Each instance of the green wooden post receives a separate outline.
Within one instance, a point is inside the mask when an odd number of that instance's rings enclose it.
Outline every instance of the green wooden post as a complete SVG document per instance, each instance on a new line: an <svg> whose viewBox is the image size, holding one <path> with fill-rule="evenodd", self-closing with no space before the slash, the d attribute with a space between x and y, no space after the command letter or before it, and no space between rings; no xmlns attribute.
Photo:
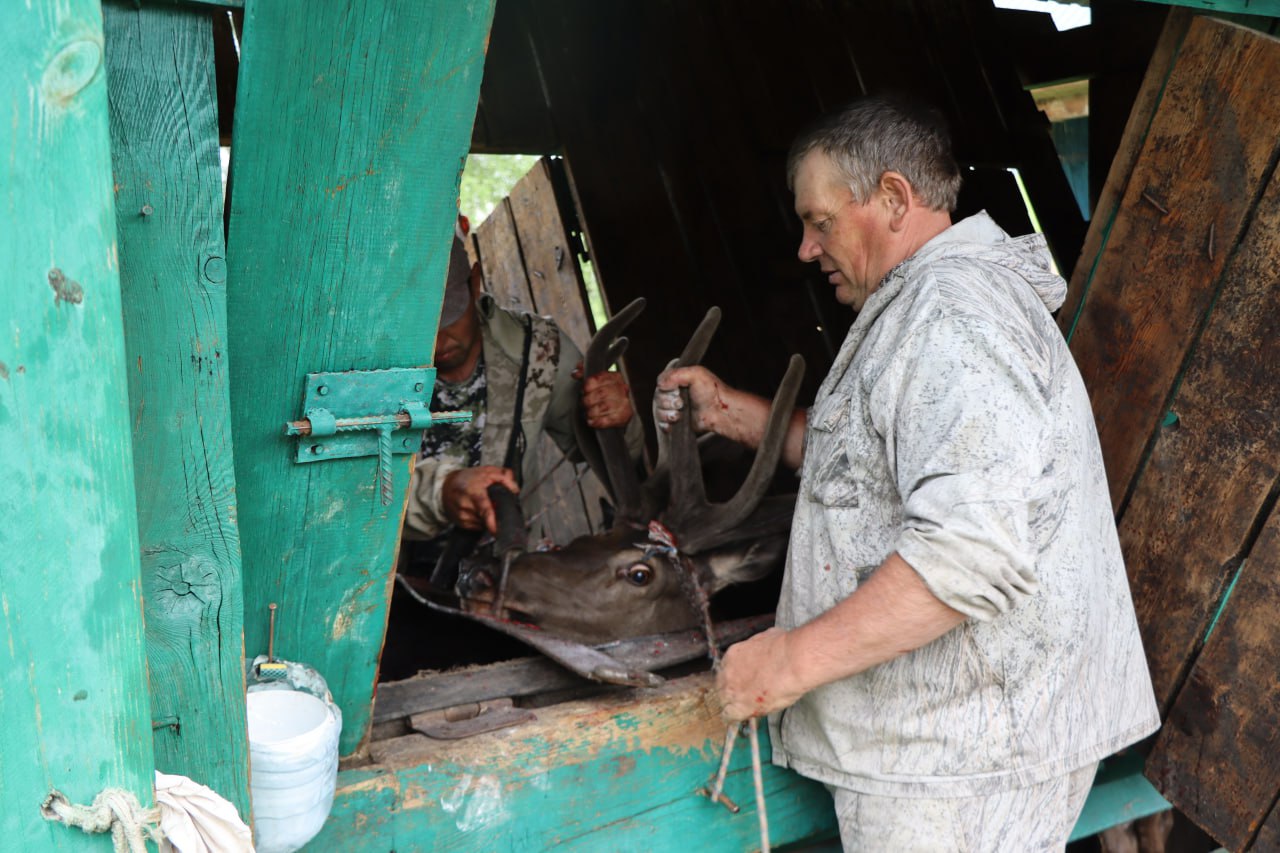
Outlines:
<svg viewBox="0 0 1280 853"><path fill-rule="evenodd" d="M354 751L368 729L377 662L384 633L396 542L410 466L408 454L394 456L394 499L388 507L380 501L376 456L297 464L283 424L302 416L304 378L307 373L425 366L431 359L463 161L469 145L493 4L426 0L364 0L340 4L249 0L246 11L232 158L232 192L228 255L229 352L239 521L244 556L246 653L266 652L267 604L279 602L276 654L314 666L327 679L344 716L341 752Z"/></svg>
<svg viewBox="0 0 1280 853"><path fill-rule="evenodd" d="M224 795L248 819L248 766L243 667L243 606L235 500L226 349L225 260L211 25L207 13L182 8L107 4L104 9L112 151L141 548L153 726L157 769L190 777Z"/></svg>
<svg viewBox="0 0 1280 853"><path fill-rule="evenodd" d="M77 803L88 803L107 786L125 788L147 803L151 800L153 762L139 578L139 560L109 150L101 14L97 0L39 0L9 8L0 35L0 67L5 81L0 129L0 515L0 840L4 849L30 851L59 849L110 850L110 836L92 836L42 819L39 806L52 787Z"/></svg>

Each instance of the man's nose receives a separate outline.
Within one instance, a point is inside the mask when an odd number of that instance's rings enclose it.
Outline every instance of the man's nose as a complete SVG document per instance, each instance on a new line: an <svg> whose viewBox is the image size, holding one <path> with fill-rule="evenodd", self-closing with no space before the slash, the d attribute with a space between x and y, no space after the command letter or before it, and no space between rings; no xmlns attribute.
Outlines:
<svg viewBox="0 0 1280 853"><path fill-rule="evenodd" d="M811 262L817 259L822 254L822 250L817 240L812 238L806 233L802 238L798 252L798 258L803 262Z"/></svg>

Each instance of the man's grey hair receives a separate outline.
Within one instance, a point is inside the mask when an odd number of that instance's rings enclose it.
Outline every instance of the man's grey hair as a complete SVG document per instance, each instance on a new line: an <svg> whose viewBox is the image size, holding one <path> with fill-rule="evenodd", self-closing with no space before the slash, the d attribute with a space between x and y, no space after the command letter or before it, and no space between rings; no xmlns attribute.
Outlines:
<svg viewBox="0 0 1280 853"><path fill-rule="evenodd" d="M951 150L950 136L944 119L935 109L894 96L863 97L824 117L798 136L791 148L787 164L787 186L793 190L799 163L811 152L817 149L828 157L847 181L857 203L866 204L871 198L883 174L888 171L898 172L907 179L918 198L931 209L954 212L962 177Z"/></svg>

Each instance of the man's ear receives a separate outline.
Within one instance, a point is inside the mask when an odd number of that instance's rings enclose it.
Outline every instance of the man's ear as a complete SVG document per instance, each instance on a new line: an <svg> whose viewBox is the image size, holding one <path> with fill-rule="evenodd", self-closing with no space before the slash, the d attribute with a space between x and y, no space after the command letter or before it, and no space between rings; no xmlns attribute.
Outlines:
<svg viewBox="0 0 1280 853"><path fill-rule="evenodd" d="M907 217L916 204L911 184L903 175L895 171L887 171L880 177L879 186L889 217L889 226L892 231L899 231L905 228Z"/></svg>

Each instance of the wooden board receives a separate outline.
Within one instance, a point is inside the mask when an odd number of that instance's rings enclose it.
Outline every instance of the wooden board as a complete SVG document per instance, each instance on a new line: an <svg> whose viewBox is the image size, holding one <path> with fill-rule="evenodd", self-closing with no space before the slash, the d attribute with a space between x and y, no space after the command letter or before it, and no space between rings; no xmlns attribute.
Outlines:
<svg viewBox="0 0 1280 853"><path fill-rule="evenodd" d="M1222 278L1215 305L1169 407L1178 420L1158 432L1150 458L1120 524L1121 537L1158 701L1167 710L1241 557L1248 552L1280 470L1280 423L1273 414L1280 409L1280 318L1274 310L1280 291L1275 271L1280 262L1280 182L1273 178Z"/></svg>
<svg viewBox="0 0 1280 853"><path fill-rule="evenodd" d="M593 331L576 256L558 204L549 161L545 158L538 161L476 230L475 241L487 289L502 306L549 317L584 352ZM563 545L584 534L599 532L603 523L599 500L607 493L585 465L565 461L563 453L550 437L543 434L537 446L529 449L539 456L543 482L524 484L538 489L543 510L539 517L529 519L532 539L545 539Z"/></svg>
<svg viewBox="0 0 1280 853"><path fill-rule="evenodd" d="M110 836L94 836L42 819L39 805L55 787L75 803L87 804L106 787L119 787L150 803L153 771L127 385L113 206L101 11L95 0L41 1L9 7L0 34L0 70L5 81L0 139L0 280L0 523L0 845L11 850L111 850Z"/></svg>
<svg viewBox="0 0 1280 853"><path fill-rule="evenodd" d="M487 291L492 294L501 306L509 308L518 307L524 310L532 310L532 301L525 272L519 237L508 200L504 199L476 229L474 238Z"/></svg>
<svg viewBox="0 0 1280 853"><path fill-rule="evenodd" d="M1273 514L1255 543L1255 531L1274 503L1273 493L1280 478L1280 426L1273 414L1280 409L1280 320L1273 309L1280 295L1280 181L1274 178L1225 274L1222 292L1172 407L1179 417L1178 425L1163 432L1122 526L1140 617L1158 696L1168 706L1180 688L1152 757L1149 771L1170 800L1230 848L1242 849L1280 794L1280 765L1275 759L1280 717L1280 690L1272 674L1280 646L1275 614L1280 595L1277 577L1280 519ZM1248 555L1222 617L1198 659L1193 657L1244 554ZM1185 686L1180 683L1194 658L1195 665Z"/></svg>
<svg viewBox="0 0 1280 853"><path fill-rule="evenodd" d="M1095 206L1090 227L1071 277L1067 297L1058 314L1059 324L1069 340L1073 338L1082 306L1097 270L1099 257L1113 227L1139 156L1142 152L1154 117L1163 97L1165 86L1193 16L1189 13L1176 10L1168 16L1127 121L1120 144L1111 162L1105 183Z"/></svg>
<svg viewBox="0 0 1280 853"><path fill-rule="evenodd" d="M1268 843L1249 844L1275 805L1280 785L1280 685L1274 674L1280 643L1280 625L1275 617L1280 605L1280 515L1272 514L1245 566L1227 608L1209 639L1164 726L1147 765L1147 774L1172 803L1230 850L1277 850Z"/></svg>
<svg viewBox="0 0 1280 853"><path fill-rule="evenodd" d="M208 14L170 7L112 5L104 7L115 194L137 490L148 657L157 768L206 784L249 815L248 762L243 664L243 609L226 357L226 272L211 29Z"/></svg>
<svg viewBox="0 0 1280 853"><path fill-rule="evenodd" d="M342 754L355 750L368 728L377 661L386 618L396 542L410 467L409 455L394 456L394 505L380 503L375 456L297 465L283 423L301 416L303 378L307 373L426 366L431 358L457 205L458 182L474 115L492 4L380 0L319 4L247 2L234 136L228 264L228 310L239 523L245 560L245 646L250 656L266 651L267 603L278 601L277 654L315 666L327 680L343 713Z"/></svg>
<svg viewBox="0 0 1280 853"><path fill-rule="evenodd" d="M1280 102L1259 81L1280 75L1280 43L1229 24L1198 18L1192 22L1114 217L1099 216L1099 227L1107 228L1071 347L1090 391L1114 501L1119 509L1140 468L1149 437L1165 413L1170 391L1196 338L1228 256L1267 177L1275 147L1275 133L1259 129L1280 127Z"/></svg>
<svg viewBox="0 0 1280 853"><path fill-rule="evenodd" d="M377 744L375 766L341 772L332 814L308 850L394 849L398 852L483 849L494 853L553 849L571 851L678 850L693 845L703 851L740 851L760 848L747 744L740 738L725 791L743 810L736 815L694 793L716 772L724 731L712 695L712 676L701 674L662 687L536 710L536 722L462 741L445 742L412 735ZM834 818L830 797L821 785L770 765L768 735L761 733L761 746L771 841L775 846L834 835Z"/></svg>

